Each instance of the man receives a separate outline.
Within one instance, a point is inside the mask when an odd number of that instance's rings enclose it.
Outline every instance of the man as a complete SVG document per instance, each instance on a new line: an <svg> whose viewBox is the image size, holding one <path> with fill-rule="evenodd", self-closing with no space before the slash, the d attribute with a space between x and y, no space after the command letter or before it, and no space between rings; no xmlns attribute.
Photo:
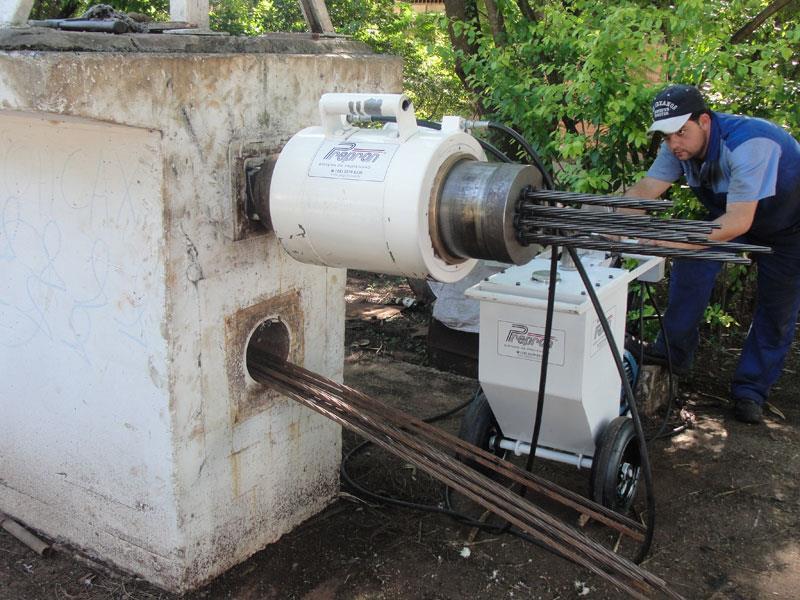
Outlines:
<svg viewBox="0 0 800 600"><path fill-rule="evenodd" d="M692 86L672 85L657 95L652 106L654 121L648 132L662 132L664 139L657 157L646 176L627 191L626 195L645 198L657 198L682 176L707 210L709 218L719 225L708 238L719 241L740 241L772 247L774 253L756 255L758 275L755 313L733 379L731 391L736 419L748 423L761 423L764 404L770 388L778 378L793 339L800 301L800 144L781 128L764 120L709 111L700 92ZM698 340L698 327L721 267L720 263L698 260L675 260L672 265L668 305L664 319L670 354L677 371L689 369ZM668 349L661 334L648 353L664 358ZM665 246L697 248L686 244L660 242Z"/></svg>

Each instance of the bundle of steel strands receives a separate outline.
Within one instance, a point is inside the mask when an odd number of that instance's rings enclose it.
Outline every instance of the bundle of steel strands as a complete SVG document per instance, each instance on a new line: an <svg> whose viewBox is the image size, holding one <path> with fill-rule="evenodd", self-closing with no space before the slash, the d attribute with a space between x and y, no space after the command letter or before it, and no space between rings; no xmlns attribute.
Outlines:
<svg viewBox="0 0 800 600"><path fill-rule="evenodd" d="M694 258L715 261L747 264L751 261L738 253L747 252L754 253L771 252L770 248L749 244L714 241L707 236L720 225L714 222L679 219L666 219L646 214L611 213L576 209L562 204L572 204L655 211L662 211L673 206L670 202L655 200L545 190L525 191L516 207L514 223L519 241L525 244L555 245L613 252L680 258ZM688 248L665 247L657 242L678 242L697 246Z"/></svg>
<svg viewBox="0 0 800 600"><path fill-rule="evenodd" d="M655 597L682 598L660 578L592 540L535 504L472 467L468 462L507 478L532 492L546 497L591 518L635 540L645 539L643 525L543 479L416 418L378 402L355 390L259 350L251 350L247 357L248 370L255 380L271 387L354 432L423 471L512 525L558 554L595 573L635 598L651 598Z"/></svg>

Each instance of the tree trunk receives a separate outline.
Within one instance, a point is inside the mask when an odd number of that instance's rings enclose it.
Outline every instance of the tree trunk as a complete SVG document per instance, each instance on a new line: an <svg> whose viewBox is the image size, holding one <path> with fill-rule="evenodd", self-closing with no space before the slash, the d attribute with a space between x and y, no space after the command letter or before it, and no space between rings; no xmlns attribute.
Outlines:
<svg viewBox="0 0 800 600"><path fill-rule="evenodd" d="M794 0L774 0L749 22L732 35L730 40L734 45L745 41L771 16L786 6L792 3Z"/></svg>
<svg viewBox="0 0 800 600"><path fill-rule="evenodd" d="M468 56L475 56L478 51L478 45L476 41L471 42L463 32L459 36L454 32L453 21L461 21L477 28L480 26L477 4L477 0L444 0L446 15L448 19L448 31L453 47L456 51L455 70L457 75L467 90L473 94L476 99L480 98L480 92L468 83L466 74L463 68L463 59L461 55ZM478 101L478 109L483 113L483 105Z"/></svg>
<svg viewBox="0 0 800 600"><path fill-rule="evenodd" d="M517 4L522 14L527 20L532 21L536 21L540 18L535 12L532 8L527 0L517 0Z"/></svg>

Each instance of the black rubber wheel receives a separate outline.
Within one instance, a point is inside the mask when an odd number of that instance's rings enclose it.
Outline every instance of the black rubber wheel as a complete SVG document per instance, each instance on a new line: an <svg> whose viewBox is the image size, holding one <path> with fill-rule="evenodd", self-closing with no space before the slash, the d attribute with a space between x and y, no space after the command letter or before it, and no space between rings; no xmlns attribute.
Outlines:
<svg viewBox="0 0 800 600"><path fill-rule="evenodd" d="M636 496L641 470L639 446L633 422L629 417L617 417L610 422L602 433L592 465L590 481L590 497L595 501L617 512L624 513L628 512Z"/></svg>
<svg viewBox="0 0 800 600"><path fill-rule="evenodd" d="M493 453L500 457L505 456L505 451L499 448L490 446L490 440L494 437L498 440L503 437L484 392L480 390L476 395L468 407L462 419L458 436L463 440L482 449ZM478 470L485 473L489 472L493 474L490 470L476 464L472 461L464 460L465 464L469 464Z"/></svg>
<svg viewBox="0 0 800 600"><path fill-rule="evenodd" d="M483 391L479 390L463 415L458 436L464 441L492 453L501 458L505 456L505 451L499 448L490 446L490 441L495 435L497 440L502 437L502 433L492 412L487 399ZM447 489L446 501L449 508L470 519L482 519L485 515L485 509L470 499L453 490ZM507 480L490 469L458 454L459 461L503 485L508 485Z"/></svg>

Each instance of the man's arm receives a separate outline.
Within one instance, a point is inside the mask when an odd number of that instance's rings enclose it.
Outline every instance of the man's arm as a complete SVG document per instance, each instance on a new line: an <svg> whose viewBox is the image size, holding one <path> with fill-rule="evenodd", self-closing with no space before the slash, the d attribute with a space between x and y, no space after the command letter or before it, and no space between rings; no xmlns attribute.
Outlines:
<svg viewBox="0 0 800 600"><path fill-rule="evenodd" d="M726 212L713 221L721 226L709 233L709 239L713 241L729 241L747 232L752 225L756 210L758 205L758 201L727 202ZM672 184L652 177L644 177L626 191L624 196L652 199L660 197ZM702 246L695 244L654 240L641 240L650 245L665 247L691 249L697 249ZM619 212L630 212L623 210ZM642 212L631 210L631 212Z"/></svg>
<svg viewBox="0 0 800 600"><path fill-rule="evenodd" d="M756 210L758 205L758 201L740 201L736 202L728 202L725 213L713 221L721 226L720 228L712 230L709 239L715 241L729 241L747 232L752 225Z"/></svg>
<svg viewBox="0 0 800 600"><path fill-rule="evenodd" d="M672 183L651 177L645 176L625 192L624 196L650 199L654 199L658 198L671 187Z"/></svg>
<svg viewBox="0 0 800 600"><path fill-rule="evenodd" d="M758 205L758 201L729 202L725 213L713 221L721 226L713 230L707 238L712 241L729 241L747 232L752 225L755 213ZM705 247L701 244L693 244L658 240L642 239L642 243L661 247L696 250Z"/></svg>

